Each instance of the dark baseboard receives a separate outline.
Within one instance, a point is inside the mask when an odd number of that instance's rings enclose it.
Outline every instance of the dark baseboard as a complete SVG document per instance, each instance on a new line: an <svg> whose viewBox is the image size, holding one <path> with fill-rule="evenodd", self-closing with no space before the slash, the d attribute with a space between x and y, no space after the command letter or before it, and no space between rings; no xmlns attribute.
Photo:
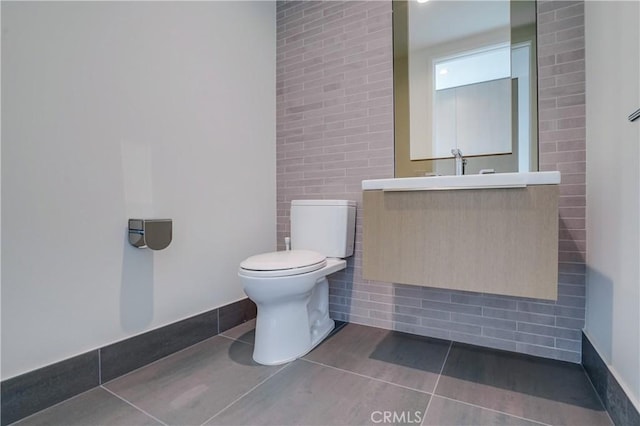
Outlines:
<svg viewBox="0 0 640 426"><path fill-rule="evenodd" d="M257 308L254 302L247 298L219 308L219 327L218 332L221 333L240 324L255 318L257 314Z"/></svg>
<svg viewBox="0 0 640 426"><path fill-rule="evenodd" d="M622 426L640 426L640 414L615 378L611 373L606 364L589 340L583 332L582 337L582 364L611 418L615 425Z"/></svg>
<svg viewBox="0 0 640 426"><path fill-rule="evenodd" d="M21 375L1 382L0 390L1 410L0 425L5 426L127 373L220 333L256 317L256 305L247 298L127 339Z"/></svg>
<svg viewBox="0 0 640 426"><path fill-rule="evenodd" d="M99 385L99 373L98 350L94 350L39 369L1 382L1 422L3 426L14 422L29 415L44 409Z"/></svg>
<svg viewBox="0 0 640 426"><path fill-rule="evenodd" d="M107 346L100 349L101 383L105 383L127 373L194 344L218 334L218 318L219 308L186 319Z"/></svg>

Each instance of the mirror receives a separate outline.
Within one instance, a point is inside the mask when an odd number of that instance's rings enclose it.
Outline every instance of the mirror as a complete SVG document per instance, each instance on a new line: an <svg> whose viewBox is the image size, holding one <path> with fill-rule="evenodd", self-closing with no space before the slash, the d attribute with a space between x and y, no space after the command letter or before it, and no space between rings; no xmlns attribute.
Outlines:
<svg viewBox="0 0 640 426"><path fill-rule="evenodd" d="M467 161L466 174L478 173L481 169L492 169L497 172L538 171L537 118L536 9L534 0L432 0L422 3L415 0L393 1L394 61L394 105L395 111L396 177L421 176L428 174L455 175L452 149L459 149Z"/></svg>

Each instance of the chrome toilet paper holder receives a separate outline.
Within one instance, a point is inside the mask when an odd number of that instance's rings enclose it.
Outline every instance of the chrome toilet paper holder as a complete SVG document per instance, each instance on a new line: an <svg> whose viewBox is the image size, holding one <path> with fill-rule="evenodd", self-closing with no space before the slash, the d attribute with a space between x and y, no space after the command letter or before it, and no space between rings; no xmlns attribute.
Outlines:
<svg viewBox="0 0 640 426"><path fill-rule="evenodd" d="M148 248L154 250L161 250L167 247L172 242L172 219L129 219L128 224L129 243L135 247L140 248Z"/></svg>

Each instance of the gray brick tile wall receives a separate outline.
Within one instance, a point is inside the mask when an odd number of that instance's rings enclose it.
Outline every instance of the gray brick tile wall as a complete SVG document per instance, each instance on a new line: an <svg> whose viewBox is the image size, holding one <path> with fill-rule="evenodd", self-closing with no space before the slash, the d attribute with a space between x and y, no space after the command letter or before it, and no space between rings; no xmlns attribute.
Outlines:
<svg viewBox="0 0 640 426"><path fill-rule="evenodd" d="M585 126L584 5L582 1L538 1L539 131L540 170L561 170L558 301L553 302L370 281L362 279L361 180L393 177L393 69L391 1L279 1L277 8L277 231L279 249L284 247L283 238L289 234L289 209L291 200L314 198L352 199L358 202L355 256L349 259L347 269L333 275L330 281L330 307L333 318L367 325L574 362L580 362L580 331L584 325L586 236L585 227Z"/></svg>

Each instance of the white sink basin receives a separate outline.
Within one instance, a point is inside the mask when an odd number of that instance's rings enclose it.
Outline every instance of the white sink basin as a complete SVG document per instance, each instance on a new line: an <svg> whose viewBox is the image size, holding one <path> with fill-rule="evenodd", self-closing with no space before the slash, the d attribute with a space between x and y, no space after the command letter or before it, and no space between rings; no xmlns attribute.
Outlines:
<svg viewBox="0 0 640 426"><path fill-rule="evenodd" d="M405 191L436 190L467 189L500 188L510 188L525 187L529 185L548 185L559 184L561 180L560 172L556 171L543 172L503 173L476 175L450 176L437 176L383 179L362 180L362 190Z"/></svg>

